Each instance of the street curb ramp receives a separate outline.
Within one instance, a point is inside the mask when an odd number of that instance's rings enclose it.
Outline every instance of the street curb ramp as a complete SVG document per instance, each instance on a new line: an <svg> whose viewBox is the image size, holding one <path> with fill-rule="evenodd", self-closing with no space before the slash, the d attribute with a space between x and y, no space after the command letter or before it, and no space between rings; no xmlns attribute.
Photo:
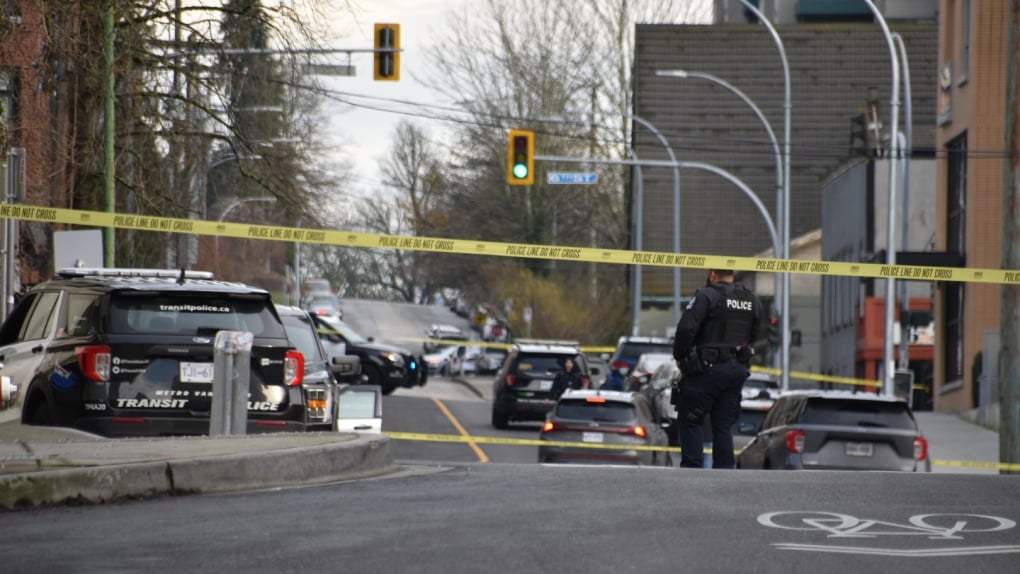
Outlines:
<svg viewBox="0 0 1020 574"><path fill-rule="evenodd" d="M288 486L318 484L378 476L397 471L393 457L392 440L385 435L360 435L352 441L312 446L281 449L252 454L222 455L181 459L65 469L0 476L0 509L12 510L48 505L100 503L132 498L142 498L165 494L219 493Z"/></svg>

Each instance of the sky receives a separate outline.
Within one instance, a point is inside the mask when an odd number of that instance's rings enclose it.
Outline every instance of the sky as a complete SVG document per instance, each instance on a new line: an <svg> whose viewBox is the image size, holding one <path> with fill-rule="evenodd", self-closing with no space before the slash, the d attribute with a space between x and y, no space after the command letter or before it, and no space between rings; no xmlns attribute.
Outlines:
<svg viewBox="0 0 1020 574"><path fill-rule="evenodd" d="M331 25L332 39L331 47L358 49L373 48L374 23L400 23L401 49L400 80L396 81L374 81L372 53L354 53L351 62L356 68L355 77L320 77L321 84L357 106L327 101L323 107L327 135L331 145L345 145L344 155L354 158L354 171L358 179L356 186L363 191L370 190L380 182L378 166L389 150L396 125L402 120L410 120L438 137L443 126L425 119L385 110L400 110L413 113L417 110L412 106L386 101L387 99L440 104L441 96L414 80L413 73L422 71L427 64L424 48L433 43L430 39L444 27L448 14L459 9L467 0L360 0L357 22L347 12L337 13L335 24ZM331 57L330 62L346 64L346 55L339 54ZM355 94L366 97L346 97Z"/></svg>

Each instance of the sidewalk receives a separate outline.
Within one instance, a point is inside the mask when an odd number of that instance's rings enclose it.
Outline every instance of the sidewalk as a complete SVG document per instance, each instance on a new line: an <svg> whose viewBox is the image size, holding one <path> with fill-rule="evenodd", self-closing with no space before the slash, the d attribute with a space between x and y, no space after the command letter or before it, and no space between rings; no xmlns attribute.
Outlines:
<svg viewBox="0 0 1020 574"><path fill-rule="evenodd" d="M224 437L200 437L109 439L72 430L25 426L14 420L0 424L0 510L79 501L98 502L171 493L201 493L234 491L301 484L313 484L383 475L399 470L394 464L391 439L381 435L346 433L280 433Z"/></svg>
<svg viewBox="0 0 1020 574"><path fill-rule="evenodd" d="M931 412L914 412L923 435L929 440L929 454L933 462L932 472L976 474L998 474L997 463L999 459L999 436L997 432L970 422L955 414Z"/></svg>

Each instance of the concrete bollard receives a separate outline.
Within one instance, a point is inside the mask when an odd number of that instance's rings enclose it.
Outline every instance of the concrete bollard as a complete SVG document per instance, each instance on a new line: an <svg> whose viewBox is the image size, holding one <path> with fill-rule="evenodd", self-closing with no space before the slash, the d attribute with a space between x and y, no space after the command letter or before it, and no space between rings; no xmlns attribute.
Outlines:
<svg viewBox="0 0 1020 574"><path fill-rule="evenodd" d="M250 332L228 331L218 331L214 344L214 369L212 389L213 393L210 417L210 436L233 435L246 435L247 410L250 375L250 358L254 335Z"/></svg>

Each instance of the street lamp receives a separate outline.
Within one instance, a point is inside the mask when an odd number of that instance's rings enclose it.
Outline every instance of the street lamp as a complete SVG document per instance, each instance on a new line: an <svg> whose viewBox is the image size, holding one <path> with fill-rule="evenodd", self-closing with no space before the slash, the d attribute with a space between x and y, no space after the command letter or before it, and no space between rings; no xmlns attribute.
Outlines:
<svg viewBox="0 0 1020 574"><path fill-rule="evenodd" d="M640 163L634 165L637 180L635 194L635 211L636 215L635 228L635 251L643 251L643 176ZM642 279L641 275L643 267L640 263L633 266L635 275L632 287L633 295L632 310L632 336L640 335L641 292L642 288ZM539 122L562 124L580 123L590 127L596 125L594 121L584 120L572 120L556 117L545 117L535 120ZM625 144L633 160L637 161L638 157L635 150L630 144Z"/></svg>
<svg viewBox="0 0 1020 574"><path fill-rule="evenodd" d="M873 13L885 36L890 53L892 78L891 89L890 152L888 187L889 186L886 253L886 264L891 267L895 265L894 229L896 212L895 198L896 190L896 159L899 154L898 128L900 73L898 56L891 32L883 16L871 0L864 0ZM886 279L885 302L885 340L883 358L884 385L883 393L890 396L894 394L894 371L892 367L894 358L893 347L894 325L895 280L890 277Z"/></svg>
<svg viewBox="0 0 1020 574"><path fill-rule="evenodd" d="M784 155L783 178L783 197L781 213L778 222L781 229L783 252L781 257L789 259L790 253L790 168L791 152L790 148L791 130L791 85L789 64L783 43L775 28L762 13L755 4L748 0L739 0L745 8L755 14L757 18L769 31L776 45L782 63L784 75ZM781 391L789 390L789 361L790 345L789 304L790 284L789 273L782 273L782 301L780 306L784 311L780 317L781 343Z"/></svg>
<svg viewBox="0 0 1020 574"><path fill-rule="evenodd" d="M910 188L909 184L910 158L912 151L912 101L910 81L909 61L904 43L901 36L897 33L892 33L892 37L896 44L900 56L903 69L902 75L904 94L904 131L898 134L901 152L900 159L903 168L902 173L902 248L904 252L909 251L909 221L910 217L909 200ZM901 338L899 358L899 369L904 370L909 370L909 325L906 320L909 312L909 300L906 281L900 281L900 308Z"/></svg>
<svg viewBox="0 0 1020 574"><path fill-rule="evenodd" d="M749 106L762 123L773 146L776 165L776 219L782 221L780 216L783 203L784 179L782 156L776 137L770 123L757 105L743 92L728 82L711 74L684 70L657 70L656 75L662 77L672 77L684 79L695 78L707 80L722 86L736 95ZM785 310L782 304L784 297L785 287L782 283L783 273L775 273L774 278L774 287L777 298L775 307L781 318ZM783 249L777 250L774 244L774 253L777 258L786 256ZM778 363L782 363L782 355L780 351Z"/></svg>
<svg viewBox="0 0 1020 574"><path fill-rule="evenodd" d="M673 167L673 179L674 183L673 198L673 252L680 253L680 179L678 163L669 142L655 126L643 118L635 114L621 113L622 117L636 121L651 131L664 147L671 162L658 164ZM677 324L679 320L680 298L680 268L673 268L673 325ZM640 162L635 158L633 165L649 165L648 163ZM583 113L567 111L569 115L583 116ZM640 311L640 300L638 306L638 315ZM640 286L640 280L635 286ZM537 155L536 159L540 159Z"/></svg>

